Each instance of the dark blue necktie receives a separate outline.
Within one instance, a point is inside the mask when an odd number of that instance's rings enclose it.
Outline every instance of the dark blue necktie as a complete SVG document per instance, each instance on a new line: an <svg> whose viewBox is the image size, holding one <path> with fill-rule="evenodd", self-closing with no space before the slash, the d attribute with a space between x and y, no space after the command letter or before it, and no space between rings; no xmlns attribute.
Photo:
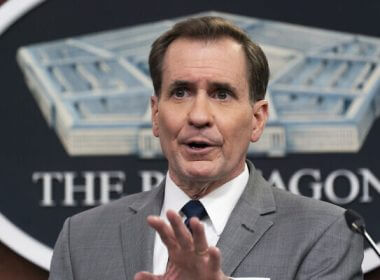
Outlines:
<svg viewBox="0 0 380 280"><path fill-rule="evenodd" d="M190 231L191 232L190 226L189 222L192 217L196 217L200 220L202 220L207 214L207 213L204 207L200 201L198 200L191 200L185 204L181 210L185 215L186 217L185 222L184 222L187 227Z"/></svg>

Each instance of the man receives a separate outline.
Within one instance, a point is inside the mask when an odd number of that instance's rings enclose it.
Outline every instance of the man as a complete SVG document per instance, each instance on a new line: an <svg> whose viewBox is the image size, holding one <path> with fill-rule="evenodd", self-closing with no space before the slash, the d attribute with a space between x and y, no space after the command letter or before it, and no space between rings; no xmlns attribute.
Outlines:
<svg viewBox="0 0 380 280"><path fill-rule="evenodd" d="M162 150L168 161L168 173L163 183L153 191L132 195L107 205L99 207L67 219L57 242L52 262L50 279L131 279L142 280L165 279L204 279L211 280L262 277L272 279L362 279L361 264L363 253L361 237L348 229L344 219L344 209L319 201L294 195L270 186L246 159L246 155L249 143L257 141L261 135L268 117L268 103L264 99L269 73L268 66L264 53L242 31L224 19L213 17L202 17L180 22L154 42L149 60L151 74L155 91L151 101L153 134L160 139Z"/></svg>

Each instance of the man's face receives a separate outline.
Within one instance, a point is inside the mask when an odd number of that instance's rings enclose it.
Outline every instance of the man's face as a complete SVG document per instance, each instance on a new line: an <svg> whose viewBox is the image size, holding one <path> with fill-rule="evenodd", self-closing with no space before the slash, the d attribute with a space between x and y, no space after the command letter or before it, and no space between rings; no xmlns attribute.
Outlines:
<svg viewBox="0 0 380 280"><path fill-rule="evenodd" d="M155 136L159 137L162 149L169 162L169 174L175 183L181 186L199 182L210 183L216 187L230 180L240 174L243 170L247 149L250 141L257 141L262 133L267 117L267 101L259 101L254 104L249 100L249 87L247 79L246 60L244 51L240 44L229 38L224 38L208 42L192 39L181 38L174 41L169 47L164 58L162 82L160 97L152 97L152 110L153 132Z"/></svg>

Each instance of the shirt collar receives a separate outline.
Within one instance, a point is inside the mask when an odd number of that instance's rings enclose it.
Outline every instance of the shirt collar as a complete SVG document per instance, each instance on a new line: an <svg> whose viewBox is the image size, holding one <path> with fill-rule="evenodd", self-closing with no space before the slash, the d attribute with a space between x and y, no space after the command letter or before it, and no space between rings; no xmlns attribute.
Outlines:
<svg viewBox="0 0 380 280"><path fill-rule="evenodd" d="M200 199L207 212L213 226L217 234L220 235L224 228L232 211L244 190L249 178L249 173L247 165L245 164L244 171L236 177L231 180ZM181 209L191 198L178 187L172 180L167 173L165 188L164 200L161 212L161 218L167 221L166 213L170 208L178 213Z"/></svg>

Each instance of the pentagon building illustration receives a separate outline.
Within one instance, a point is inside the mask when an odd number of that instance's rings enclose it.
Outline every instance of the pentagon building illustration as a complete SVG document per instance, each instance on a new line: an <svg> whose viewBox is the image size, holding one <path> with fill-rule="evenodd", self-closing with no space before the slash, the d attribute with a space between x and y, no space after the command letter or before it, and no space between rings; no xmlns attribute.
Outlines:
<svg viewBox="0 0 380 280"><path fill-rule="evenodd" d="M208 15L223 16L244 29L254 41L261 45L268 57L271 70L271 79L267 94L270 107L270 118L261 140L250 145L249 152L266 156L283 156L288 153L357 152L362 145L374 121L380 114L380 39L289 24L236 15L214 12L208 12L191 16ZM30 89L50 127L55 130L69 155L99 155L134 154L148 158L162 155L159 142L151 133L150 110L150 97L153 92L147 61L152 42L182 17L115 30L22 47L18 50L17 59Z"/></svg>

